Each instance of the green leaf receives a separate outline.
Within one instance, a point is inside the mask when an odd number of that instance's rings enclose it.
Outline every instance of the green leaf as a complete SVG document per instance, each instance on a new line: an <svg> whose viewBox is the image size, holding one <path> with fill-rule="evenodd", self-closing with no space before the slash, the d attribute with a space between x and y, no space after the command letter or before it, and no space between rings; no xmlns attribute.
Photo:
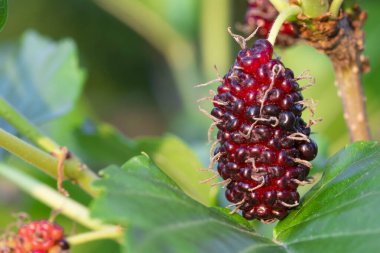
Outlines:
<svg viewBox="0 0 380 253"><path fill-rule="evenodd" d="M73 136L76 141L74 149L75 153L79 156L92 167L99 168L103 168L110 164L122 165L127 160L141 153L139 151L136 147L136 143L126 137L109 124L101 123L96 124L90 121L86 121L81 127L73 130L74 131Z"/></svg>
<svg viewBox="0 0 380 253"><path fill-rule="evenodd" d="M78 58L75 43L71 40L63 40L59 42L54 42L42 37L35 32L29 31L23 35L20 45L16 46L3 45L0 49L0 90L0 95L31 121L37 125L69 112L81 93L85 75L84 71L79 68Z"/></svg>
<svg viewBox="0 0 380 253"><path fill-rule="evenodd" d="M275 230L275 236L277 240L285 242L290 252L305 252L309 253L332 252L344 252L348 253L365 252L378 252L379 244L378 239L380 235L380 220L377 213L380 208L380 146L374 143L366 142L359 142L347 147L329 160L324 175L320 181L305 197L300 207L294 211L283 221L278 224Z"/></svg>
<svg viewBox="0 0 380 253"><path fill-rule="evenodd" d="M215 208L208 208L195 201L182 192L180 188L145 156L138 156L126 163L121 169L115 166L110 167L103 171L103 179L95 184L104 189L103 195L92 203L92 216L127 227L128 227L126 235L127 242L123 252L150 253L169 253L173 252L190 253L198 253L202 252L213 253L227 253L236 252L247 253L266 252L270 253L287 252L279 245L258 235L229 216Z"/></svg>
<svg viewBox="0 0 380 253"><path fill-rule="evenodd" d="M302 205L276 226L275 231L276 244L253 233L249 225L238 217L228 215L226 209L218 208L208 208L186 196L175 183L154 165L150 161L147 157L141 156L132 159L121 168L111 167L104 171L104 178L96 184L104 189L103 195L93 203L93 213L96 217L128 227L126 238L128 252L212 252L268 252L317 253L324 252L328 253L343 252L349 253L364 252L377 252L380 222L377 213L380 206L380 145L369 142L359 142L347 147L329 160L323 177L303 199Z"/></svg>
<svg viewBox="0 0 380 253"><path fill-rule="evenodd" d="M200 169L205 167L194 153L184 142L174 135L166 135L162 137L153 137L131 140L127 138L110 125L104 124L99 124L95 125L89 122L84 125L83 129L76 131L77 148L75 146L73 151L91 165L100 166L104 166L108 164L113 164L122 165L126 160L131 158L144 152L148 154L157 165L185 191L189 196L206 205L211 205L215 203L217 188L213 188L208 184L201 184L200 181L211 177L213 174L209 172L201 172Z"/></svg>
<svg viewBox="0 0 380 253"><path fill-rule="evenodd" d="M0 31L2 30L6 22L7 18L8 9L8 5L7 0L0 0Z"/></svg>
<svg viewBox="0 0 380 253"><path fill-rule="evenodd" d="M209 172L202 172L201 169L205 167L191 149L181 140L175 136L169 134L165 136L157 138L147 138L138 140L138 149L148 154L159 168L160 168L182 188L187 193L193 198L206 205L214 204L217 191L217 188L211 188L210 184L201 184L200 182L205 179L212 177L214 175Z"/></svg>

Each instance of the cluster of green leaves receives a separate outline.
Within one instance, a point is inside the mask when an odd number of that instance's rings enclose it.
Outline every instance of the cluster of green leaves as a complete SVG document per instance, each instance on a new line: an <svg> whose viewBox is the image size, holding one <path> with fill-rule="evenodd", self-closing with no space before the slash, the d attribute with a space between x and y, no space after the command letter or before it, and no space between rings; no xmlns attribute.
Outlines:
<svg viewBox="0 0 380 253"><path fill-rule="evenodd" d="M218 206L214 191L209 185L202 185L198 182L208 176L198 171L203 165L190 148L175 136L170 135L132 140L127 138L109 125L90 120L85 107L76 103L83 83L83 71L78 66L78 60L74 44L67 40L57 43L48 40L33 32L27 32L15 53L8 55L0 66L0 87L19 91L17 100L12 100L8 94L5 98L17 107L17 101L32 101L38 109L30 105L17 108L37 124L29 110L34 110L39 117L66 115L49 122L44 121L44 129L67 146L94 168L114 164L101 171L102 179L95 183L102 191L101 196L91 202L92 215L107 222L119 224L125 227L125 240L121 248L122 252L153 252L158 253L181 252L188 253L209 252L240 252L245 253L268 252L274 253L279 252L357 252L361 251L376 252L379 245L377 241L380 232L378 228L380 224L376 211L380 206L380 146L370 142L356 143L342 150L328 161L322 178L304 197L301 205L275 227L273 235L274 239L265 237L256 232L252 224L241 218L238 214L228 215L229 210ZM29 86L35 87L32 97L28 91ZM31 57L37 58L31 63ZM86 252L81 249L76 252Z"/></svg>
<svg viewBox="0 0 380 253"><path fill-rule="evenodd" d="M104 178L96 184L104 190L103 196L93 202L93 216L128 227L126 234L125 252L166 252L244 252L248 253L265 252L358 252L363 251L374 252L378 249L379 221L377 216L380 200L380 174L378 168L380 164L380 148L378 144L362 142L349 146L329 160L323 177L304 198L301 205L275 227L273 241L263 237L253 231L251 227L241 220L227 215L225 210L212 207L206 207L185 195L175 182L167 177L148 157L140 156L131 159L121 167L109 167L103 171Z"/></svg>

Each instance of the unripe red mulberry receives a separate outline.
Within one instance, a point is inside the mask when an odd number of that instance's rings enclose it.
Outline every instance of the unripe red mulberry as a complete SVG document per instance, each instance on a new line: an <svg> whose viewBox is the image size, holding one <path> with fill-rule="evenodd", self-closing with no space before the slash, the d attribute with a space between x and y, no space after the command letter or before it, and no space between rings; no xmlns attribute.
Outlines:
<svg viewBox="0 0 380 253"><path fill-rule="evenodd" d="M260 27L257 34L259 38L267 38L271 28L275 20L278 15L278 12L269 0L248 0L248 6L245 19L246 19L246 26L248 31L250 32L254 31L257 27ZM295 43L299 36L297 26L293 23L288 21L283 24L277 37L276 44L280 46L289 46Z"/></svg>
<svg viewBox="0 0 380 253"><path fill-rule="evenodd" d="M301 119L304 104L299 85L292 71L284 66L280 60L272 59L273 49L271 44L266 40L257 40L252 48L243 49L239 52L236 60L229 73L224 76L222 84L218 87L217 94L213 97L214 105L211 114L219 131L217 135L219 145L215 150L213 160L218 162L217 169L220 175L227 183L226 198L236 206L236 211L241 210L243 216L247 219L258 219L264 222L284 219L290 209L298 205L300 196L297 191L298 185L306 181L311 166L310 161L316 157L317 151L317 144L309 138L311 128Z"/></svg>
<svg viewBox="0 0 380 253"><path fill-rule="evenodd" d="M38 221L34 221L23 226L19 228L16 239L17 240L16 247L20 252L25 253L69 253L69 245L65 239L64 234L63 228L58 225L45 220Z"/></svg>

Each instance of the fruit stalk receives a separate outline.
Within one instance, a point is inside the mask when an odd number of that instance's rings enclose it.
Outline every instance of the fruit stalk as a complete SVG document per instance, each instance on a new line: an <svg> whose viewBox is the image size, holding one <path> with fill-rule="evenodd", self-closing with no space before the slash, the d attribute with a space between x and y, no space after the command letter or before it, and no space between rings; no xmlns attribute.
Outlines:
<svg viewBox="0 0 380 253"><path fill-rule="evenodd" d="M339 13L339 11L341 7L344 0L333 0L333 2L331 4L329 11L333 17L337 17Z"/></svg>
<svg viewBox="0 0 380 253"><path fill-rule="evenodd" d="M57 177L57 172L58 160L51 155L31 145L7 132L0 128L0 146L6 150L22 159L40 169L46 173L54 177ZM64 168L65 176L70 179L78 183L82 188L84 190L91 195L94 196L98 195L98 191L92 185L93 182L98 179L97 175L93 172L83 166L79 166L75 161L65 161Z"/></svg>
<svg viewBox="0 0 380 253"><path fill-rule="evenodd" d="M283 9L289 6L289 2L286 0L270 0L271 4L280 12Z"/></svg>
<svg viewBox="0 0 380 253"><path fill-rule="evenodd" d="M268 37L268 41L273 45L275 44L276 39L281 27L286 20L293 16L295 16L301 12L302 11L301 8L295 5L290 5L292 6L287 7L281 11L279 15L276 19L271 29L270 33Z"/></svg>

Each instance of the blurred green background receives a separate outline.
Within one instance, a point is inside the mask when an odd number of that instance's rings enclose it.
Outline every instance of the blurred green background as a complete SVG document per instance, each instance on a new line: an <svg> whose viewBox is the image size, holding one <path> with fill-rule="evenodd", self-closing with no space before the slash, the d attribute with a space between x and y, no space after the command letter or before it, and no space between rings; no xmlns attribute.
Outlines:
<svg viewBox="0 0 380 253"><path fill-rule="evenodd" d="M87 71L85 94L81 100L99 118L116 126L128 136L156 135L171 131L190 141L202 141L205 137L205 125L209 123L197 110L196 100L208 94L209 88L194 89L192 85L216 78L212 66L216 65L222 75L228 69L238 48L226 32L226 26L234 26L243 20L246 5L245 1L211 0L202 1L190 0L162 0L110 1L100 0L96 1L76 0L59 1L55 0L36 0L32 1L13 0L9 2L9 17L7 25L1 35L1 41L17 40L26 29L34 29L46 36L54 39L73 38L79 49L81 64ZM312 97L319 102L318 115L325 120L313 130L329 141L331 153L347 143L347 132L344 126L341 108L334 86L332 67L325 57L306 45L300 45L287 50L277 50L277 54L281 56L286 65L293 69L296 74L309 69L317 81L316 85L305 93L305 97ZM376 140L380 134L376 128L379 118L377 114L379 87L376 83L379 60L376 37L379 33L377 14L380 13L380 4L375 1L362 1L362 7L370 12L366 27L367 37L366 53L370 58L373 71L364 77L364 90L368 98L368 106L373 134ZM182 118L182 116L192 116L191 120Z"/></svg>
<svg viewBox="0 0 380 253"><path fill-rule="evenodd" d="M70 0L63 1L54 0L9 0L9 18L5 27L0 36L0 43L17 41L26 30L33 29L45 36L58 40L65 38L71 38L77 43L81 66L86 69L87 75L84 93L70 117L70 121L63 119L45 124L43 128L63 145L75 145L74 136L66 129L87 126L89 117L91 121L103 121L113 125L128 137L159 135L169 132L176 134L188 142L206 163L208 155L207 132L210 121L199 112L196 100L207 95L210 88L193 89L195 84L216 78L213 66L217 66L220 73L224 74L232 63L238 48L226 31L227 26L235 27L244 20L246 1L242 0ZM327 58L314 49L302 44L286 50L277 49L277 53L288 67L298 74L308 69L316 79L316 85L306 91L304 95L319 101L317 116L324 119L314 129L321 148L320 156L331 155L348 143L348 134L344 123L341 105L336 92L332 67ZM380 140L380 131L377 127L380 123L380 92L379 77L380 51L378 47L380 1L361 1L362 7L368 11L368 21L365 27L366 35L366 54L370 59L372 71L364 76L364 87L372 132L375 140ZM5 181L0 181L0 228L10 221L10 211L26 210L37 217L45 217L49 210L20 192ZM100 252L100 242L78 248L73 252ZM79 196L82 201L89 201L85 196ZM70 222L62 218L62 221L70 226ZM202 106L207 109L211 107L206 103Z"/></svg>

